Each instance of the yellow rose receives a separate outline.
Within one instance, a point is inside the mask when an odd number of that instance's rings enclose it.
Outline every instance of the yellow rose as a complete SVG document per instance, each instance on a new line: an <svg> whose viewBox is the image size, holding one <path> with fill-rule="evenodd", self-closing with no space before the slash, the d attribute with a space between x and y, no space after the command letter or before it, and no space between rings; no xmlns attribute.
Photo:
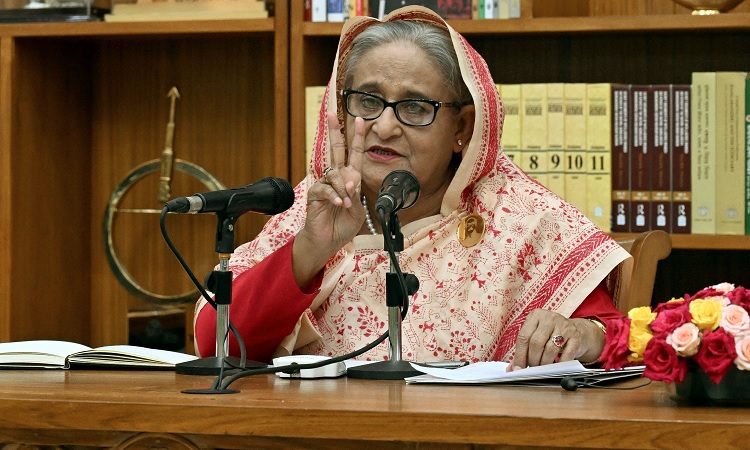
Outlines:
<svg viewBox="0 0 750 450"><path fill-rule="evenodd" d="M656 314L652 312L650 306L644 306L631 309L628 313L628 317L631 319L631 330L634 326L640 328L645 328L656 318Z"/></svg>
<svg viewBox="0 0 750 450"><path fill-rule="evenodd" d="M722 316L721 312L724 304L720 301L708 299L695 299L689 305L689 311L692 316L692 321L700 330L714 330L719 327Z"/></svg>
<svg viewBox="0 0 750 450"><path fill-rule="evenodd" d="M628 361L631 363L639 363L643 361L643 354L649 341L650 341L653 336L651 332L645 327L633 327L631 322L631 327L628 342L628 347L632 354L628 356Z"/></svg>

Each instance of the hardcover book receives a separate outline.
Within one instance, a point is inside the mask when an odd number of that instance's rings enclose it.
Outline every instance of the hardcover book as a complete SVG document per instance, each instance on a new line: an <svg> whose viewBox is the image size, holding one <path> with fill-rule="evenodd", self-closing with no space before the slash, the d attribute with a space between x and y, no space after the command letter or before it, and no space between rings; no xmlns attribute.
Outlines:
<svg viewBox="0 0 750 450"><path fill-rule="evenodd" d="M745 82L746 74L742 72L716 72L716 79L716 196L716 234L745 235L745 190L744 186L745 178L745 120L744 116L745 108Z"/></svg>
<svg viewBox="0 0 750 450"><path fill-rule="evenodd" d="M547 160L548 166L548 182L547 187L554 193L563 198L565 197L564 153L565 139L564 106L564 83L549 83L547 86L547 112L548 156Z"/></svg>
<svg viewBox="0 0 750 450"><path fill-rule="evenodd" d="M521 162L520 152L521 148L521 117L520 112L521 84L498 84L497 87L503 103L505 115L503 126L502 143L504 153L516 164L520 166Z"/></svg>
<svg viewBox="0 0 750 450"><path fill-rule="evenodd" d="M651 123L650 86L646 85L633 85L631 90L633 115L631 131L632 152L631 157L631 194L632 208L630 231L638 233L648 231L650 213L651 169L649 157L650 141L652 137L650 130Z"/></svg>
<svg viewBox="0 0 750 450"><path fill-rule="evenodd" d="M691 233L692 198L691 179L691 134L690 130L691 120L691 85L672 85L671 93L672 99L671 143L672 147L671 179L672 193L671 224L670 233L685 234Z"/></svg>
<svg viewBox="0 0 750 450"><path fill-rule="evenodd" d="M611 161L612 167L611 171L612 177L612 228L612 232L629 232L631 210L630 167L631 163L630 126L631 112L632 108L630 90L632 85L626 84L615 84L612 90L612 154Z"/></svg>
<svg viewBox="0 0 750 450"><path fill-rule="evenodd" d="M544 186L548 186L547 158L547 85L543 83L523 83L521 87L521 168L531 177Z"/></svg>
<svg viewBox="0 0 750 450"><path fill-rule="evenodd" d="M716 118L715 114L716 78L715 72L697 72L692 74L691 101L691 141L693 145L691 153L691 178L693 210L692 215L692 234L715 234L716 230L715 201L716 186L715 182L716 172Z"/></svg>
<svg viewBox="0 0 750 450"><path fill-rule="evenodd" d="M671 214L671 177L670 173L671 159L670 127L672 112L670 89L670 85L653 85L650 92L651 113L650 134L651 132L649 155L652 174L651 179L651 202L649 223L651 230L661 230L666 232L670 231L669 218Z"/></svg>
<svg viewBox="0 0 750 450"><path fill-rule="evenodd" d="M587 134L586 129L587 120L586 115L588 110L587 103L587 85L583 83L566 83L564 87L564 112L565 134L564 166L565 176L565 200L573 205L585 214L587 208L586 201L587 192L586 165Z"/></svg>
<svg viewBox="0 0 750 450"><path fill-rule="evenodd" d="M608 83L596 83L587 85L587 102L588 106L587 121L587 159L586 176L587 184L586 188L587 196L585 213L587 217L601 229L608 233L611 229L611 170L612 134L611 97L612 85Z"/></svg>

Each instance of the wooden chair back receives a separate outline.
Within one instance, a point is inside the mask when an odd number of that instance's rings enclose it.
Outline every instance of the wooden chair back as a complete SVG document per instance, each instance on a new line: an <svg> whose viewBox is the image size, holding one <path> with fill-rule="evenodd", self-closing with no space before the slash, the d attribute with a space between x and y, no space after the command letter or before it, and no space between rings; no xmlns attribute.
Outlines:
<svg viewBox="0 0 750 450"><path fill-rule="evenodd" d="M670 235L660 230L652 230L630 237L615 240L631 254L632 258L627 259L617 266L608 276L606 282L608 290L618 309L624 313L635 307L650 306L653 292L658 262L668 257L672 248Z"/></svg>

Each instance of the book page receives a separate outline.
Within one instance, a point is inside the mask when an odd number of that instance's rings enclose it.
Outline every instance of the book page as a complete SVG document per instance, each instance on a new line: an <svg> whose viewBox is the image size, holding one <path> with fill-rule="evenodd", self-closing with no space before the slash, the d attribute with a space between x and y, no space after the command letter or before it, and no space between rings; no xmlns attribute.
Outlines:
<svg viewBox="0 0 750 450"><path fill-rule="evenodd" d="M196 356L183 353L128 345L114 345L91 349L71 355L68 359L70 364L84 364L103 365L126 366L157 366L170 367L176 364L197 359Z"/></svg>
<svg viewBox="0 0 750 450"><path fill-rule="evenodd" d="M84 345L71 342L50 340L33 340L29 341L24 341L0 343L0 367L32 367L47 368L64 367L66 357L70 354L90 349L91 348Z"/></svg>

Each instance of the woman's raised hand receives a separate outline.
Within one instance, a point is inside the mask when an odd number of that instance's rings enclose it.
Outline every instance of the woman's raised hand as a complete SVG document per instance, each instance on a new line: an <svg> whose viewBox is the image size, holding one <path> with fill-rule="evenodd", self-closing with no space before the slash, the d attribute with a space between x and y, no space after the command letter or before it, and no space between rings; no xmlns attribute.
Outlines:
<svg viewBox="0 0 750 450"><path fill-rule="evenodd" d="M365 130L364 119L355 118L355 131L349 151L347 160L346 141L340 130L339 123L335 112L329 112L327 116L332 153L331 167L326 171L324 176L313 184L308 191L306 223L295 239L293 258L294 271L298 284L302 287L323 267L330 257L358 234L365 221L366 213L360 199L361 185L361 167L364 148L364 138Z"/></svg>

